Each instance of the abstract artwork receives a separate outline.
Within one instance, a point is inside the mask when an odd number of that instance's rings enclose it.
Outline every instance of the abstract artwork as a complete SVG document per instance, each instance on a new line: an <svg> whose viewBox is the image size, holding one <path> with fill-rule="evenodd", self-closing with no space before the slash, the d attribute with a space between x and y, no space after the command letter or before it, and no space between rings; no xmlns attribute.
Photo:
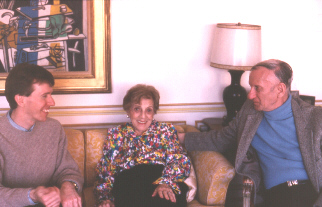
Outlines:
<svg viewBox="0 0 322 207"><path fill-rule="evenodd" d="M55 0L51 1L47 0L1 0L0 5L1 43L0 58L1 62L0 67L0 72L8 72L16 64L28 62L29 63L36 64L55 71L86 71L85 65L84 42L86 45L86 36L83 31L83 23L82 12L74 12L77 11L82 11L82 1L72 0L73 1Z"/></svg>
<svg viewBox="0 0 322 207"><path fill-rule="evenodd" d="M95 73L95 57L91 56L96 52L106 55L106 51L99 52L95 51L93 39L95 35L93 24L94 20L93 14L95 5L94 1L78 0L0 0L0 79L4 80L9 72L16 64L23 63L28 63L40 65L52 72L55 78L61 79L94 78L101 78L105 79L104 86L93 85L94 89L90 86L83 89L80 87L75 89L63 82L56 91L65 92L108 92L110 85L108 80L110 68L108 61L103 73L104 77L98 77ZM106 21L106 13L109 12L109 1L104 0L100 0L102 6L106 7L105 14L101 17ZM109 44L109 41L103 40L96 40L104 43ZM102 37L109 40L109 36ZM107 22L107 30L109 27L109 22ZM87 80L79 80L83 83ZM2 88L0 82L0 94ZM109 35L109 30L105 33ZM107 44L107 48L111 47Z"/></svg>

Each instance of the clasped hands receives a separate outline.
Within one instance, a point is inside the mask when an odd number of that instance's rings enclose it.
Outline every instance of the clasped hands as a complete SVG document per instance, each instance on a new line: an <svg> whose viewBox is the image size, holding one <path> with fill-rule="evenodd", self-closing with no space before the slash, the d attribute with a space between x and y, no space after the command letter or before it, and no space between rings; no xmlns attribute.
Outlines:
<svg viewBox="0 0 322 207"><path fill-rule="evenodd" d="M154 196L159 195L160 198L164 198L171 201L175 203L176 201L176 199L175 194L170 186L166 184L159 184L157 188L154 191L152 195L152 197L156 197ZM99 207L115 207L114 203L113 202L109 200L105 200L100 203Z"/></svg>
<svg viewBox="0 0 322 207"><path fill-rule="evenodd" d="M59 207L61 203L63 207L80 207L82 206L81 202L81 198L78 194L75 189L75 187L72 183L68 182L64 182L61 187L61 189L58 188L54 186L55 187L48 187L40 186L30 191L30 198L36 203L42 203L44 206L49 207Z"/></svg>

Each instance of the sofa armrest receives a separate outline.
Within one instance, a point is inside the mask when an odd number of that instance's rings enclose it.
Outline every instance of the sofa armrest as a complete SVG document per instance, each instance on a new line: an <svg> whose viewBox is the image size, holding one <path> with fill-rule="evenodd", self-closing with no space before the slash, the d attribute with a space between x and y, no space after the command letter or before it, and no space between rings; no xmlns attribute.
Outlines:
<svg viewBox="0 0 322 207"><path fill-rule="evenodd" d="M189 153L196 173L198 187L198 191L197 193L199 202L204 205L224 205L226 197L228 186L230 182L233 178L235 174L235 171L232 165L228 162L224 156L217 152L211 151L194 151Z"/></svg>

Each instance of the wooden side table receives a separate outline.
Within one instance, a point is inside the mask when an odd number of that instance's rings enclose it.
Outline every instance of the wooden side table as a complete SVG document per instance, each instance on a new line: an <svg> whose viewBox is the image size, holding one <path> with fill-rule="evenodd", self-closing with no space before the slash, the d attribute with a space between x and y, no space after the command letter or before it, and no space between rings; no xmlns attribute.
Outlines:
<svg viewBox="0 0 322 207"><path fill-rule="evenodd" d="M209 130L218 130L222 129L223 118L206 118L202 120L202 124L203 123L207 126Z"/></svg>

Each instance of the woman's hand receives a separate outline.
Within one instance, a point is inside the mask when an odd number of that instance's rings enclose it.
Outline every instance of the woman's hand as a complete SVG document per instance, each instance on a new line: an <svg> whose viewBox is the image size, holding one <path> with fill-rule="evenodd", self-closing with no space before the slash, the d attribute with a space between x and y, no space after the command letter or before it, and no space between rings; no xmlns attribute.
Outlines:
<svg viewBox="0 0 322 207"><path fill-rule="evenodd" d="M113 202L109 200L105 200L101 202L98 207L115 207L115 206Z"/></svg>
<svg viewBox="0 0 322 207"><path fill-rule="evenodd" d="M176 199L175 194L170 186L166 184L160 184L155 190L152 195L152 197L156 196L158 194L160 198L164 198L168 200L170 200L170 201L175 203L176 201Z"/></svg>

